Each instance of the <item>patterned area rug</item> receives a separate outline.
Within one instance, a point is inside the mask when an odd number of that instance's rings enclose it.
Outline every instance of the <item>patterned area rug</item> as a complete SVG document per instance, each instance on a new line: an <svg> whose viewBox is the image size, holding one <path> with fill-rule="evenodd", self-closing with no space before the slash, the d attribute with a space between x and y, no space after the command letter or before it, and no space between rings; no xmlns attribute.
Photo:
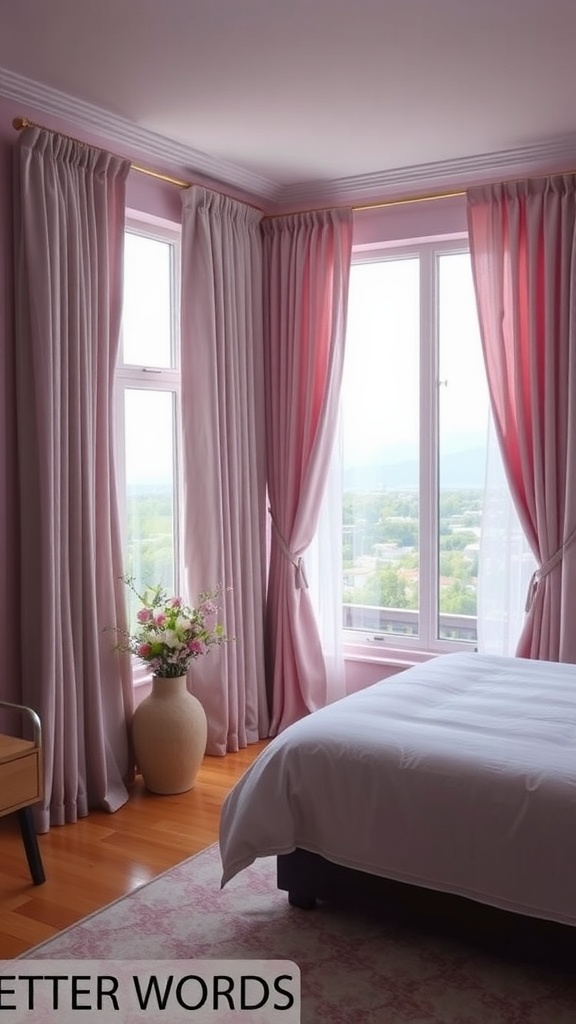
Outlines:
<svg viewBox="0 0 576 1024"><path fill-rule="evenodd" d="M323 903L310 912L289 907L286 895L275 889L275 860L261 860L220 889L220 860L217 846L213 846L28 952L23 959L289 959L300 965L302 986L302 1024L528 1024L573 1024L576 1019L576 973L515 963L512 958L500 958L442 936L384 920L383 916L332 908Z"/></svg>

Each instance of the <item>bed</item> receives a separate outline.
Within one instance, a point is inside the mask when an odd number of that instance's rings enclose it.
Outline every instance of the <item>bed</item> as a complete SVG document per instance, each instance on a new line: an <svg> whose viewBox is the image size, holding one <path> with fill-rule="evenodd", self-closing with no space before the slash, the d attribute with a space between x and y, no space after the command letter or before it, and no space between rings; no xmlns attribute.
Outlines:
<svg viewBox="0 0 576 1024"><path fill-rule="evenodd" d="M570 926L576 925L576 666L456 652L431 659L315 712L284 731L267 746L227 797L222 810L220 833L223 885L259 857L278 856L278 880L294 904L311 905L316 897L329 898L331 890L375 883L401 883L425 892L445 893L500 910Z"/></svg>

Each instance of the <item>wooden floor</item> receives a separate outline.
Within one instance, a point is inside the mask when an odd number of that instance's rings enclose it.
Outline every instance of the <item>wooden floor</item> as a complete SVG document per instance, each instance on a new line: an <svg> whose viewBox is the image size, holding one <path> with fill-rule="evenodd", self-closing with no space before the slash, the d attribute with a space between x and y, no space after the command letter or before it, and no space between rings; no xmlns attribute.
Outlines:
<svg viewBox="0 0 576 1024"><path fill-rule="evenodd" d="M220 809L226 794L265 745L264 741L237 753L205 758L193 790L177 796L156 796L146 791L140 778L132 785L129 802L113 814L95 811L75 824L57 827L38 838L47 880L42 886L34 886L31 882L16 815L0 818L0 959L11 959L113 900L120 897L217 840Z"/></svg>

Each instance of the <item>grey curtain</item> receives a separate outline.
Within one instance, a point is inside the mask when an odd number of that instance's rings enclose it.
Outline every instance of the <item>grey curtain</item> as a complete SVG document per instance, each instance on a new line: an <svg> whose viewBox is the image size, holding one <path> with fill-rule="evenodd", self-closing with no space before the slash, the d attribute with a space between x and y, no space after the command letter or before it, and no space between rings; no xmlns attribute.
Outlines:
<svg viewBox="0 0 576 1024"><path fill-rule="evenodd" d="M129 162L39 128L28 128L18 138L15 168L15 245L18 450L21 523L21 593L22 701L38 710L43 724L45 798L36 818L39 831L84 816L92 806L115 810L128 798L123 780L130 768L126 720L131 711L131 681L127 664L115 653L113 636L104 627L123 625L125 604L111 432L113 382L121 319L125 184Z"/></svg>
<svg viewBox="0 0 576 1024"><path fill-rule="evenodd" d="M220 584L224 585L223 623L233 641L196 660L190 670L190 685L206 710L208 721L208 753L222 755L268 735L268 711L264 670L265 558L265 462L261 215L246 205L200 187L192 187L183 194L182 275L182 352L181 359L184 483L184 549L189 599Z"/></svg>

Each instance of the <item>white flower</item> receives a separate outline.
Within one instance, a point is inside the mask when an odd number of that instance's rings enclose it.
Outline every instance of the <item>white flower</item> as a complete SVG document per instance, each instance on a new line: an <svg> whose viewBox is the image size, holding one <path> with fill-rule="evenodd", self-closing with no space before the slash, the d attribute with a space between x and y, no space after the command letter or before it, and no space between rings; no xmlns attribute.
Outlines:
<svg viewBox="0 0 576 1024"><path fill-rule="evenodd" d="M174 630L165 630L159 639L160 640L165 643L167 647L174 648L179 647L181 642L177 632Z"/></svg>

